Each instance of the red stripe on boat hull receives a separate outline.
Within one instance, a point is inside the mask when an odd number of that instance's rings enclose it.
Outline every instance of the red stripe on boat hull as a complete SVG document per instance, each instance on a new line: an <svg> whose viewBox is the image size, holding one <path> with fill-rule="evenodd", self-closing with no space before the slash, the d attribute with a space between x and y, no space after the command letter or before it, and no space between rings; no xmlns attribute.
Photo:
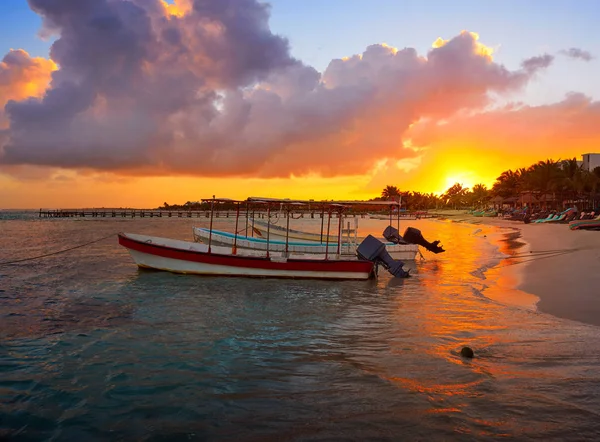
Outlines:
<svg viewBox="0 0 600 442"><path fill-rule="evenodd" d="M373 262L362 260L309 260L289 259L284 262L273 261L269 258L225 255L189 250L183 250L166 246L138 241L119 233L119 244L128 249L151 255L184 261L215 265L246 268L287 271L327 272L372 273L374 266Z"/></svg>

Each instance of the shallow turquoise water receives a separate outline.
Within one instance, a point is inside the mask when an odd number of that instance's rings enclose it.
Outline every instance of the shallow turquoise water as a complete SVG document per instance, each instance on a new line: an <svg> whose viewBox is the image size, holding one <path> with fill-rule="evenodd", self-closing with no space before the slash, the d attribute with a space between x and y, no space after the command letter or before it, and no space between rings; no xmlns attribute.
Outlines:
<svg viewBox="0 0 600 442"><path fill-rule="evenodd" d="M338 282L196 277L138 270L114 238L64 254L0 268L0 436L18 440L276 440L482 440L503 437L573 440L596 439L600 436L600 329L491 300L486 295L498 282L484 272L519 244L502 242L503 232L487 227L423 220L402 223L420 228L428 240L441 239L448 253L436 256L424 251L425 260L410 264L414 277L398 281L381 272L378 281ZM0 221L0 262L41 254L86 242L119 231L190 239L192 225L203 225L203 219L69 220L40 220L19 216ZM361 234L380 232L386 222L360 220ZM471 361L459 357L461 346L471 345L477 356ZM227 229L230 221L219 220L216 227Z"/></svg>

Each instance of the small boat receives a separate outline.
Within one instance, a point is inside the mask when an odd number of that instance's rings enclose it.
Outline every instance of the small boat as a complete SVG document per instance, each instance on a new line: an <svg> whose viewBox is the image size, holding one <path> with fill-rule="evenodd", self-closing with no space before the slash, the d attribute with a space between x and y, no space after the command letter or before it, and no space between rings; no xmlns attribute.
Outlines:
<svg viewBox="0 0 600 442"><path fill-rule="evenodd" d="M119 233L119 243L127 249L137 265L142 268L148 268L186 274L261 277L365 280L376 276L379 264L395 277L406 277L410 274L403 269L404 262L393 259L386 250L386 245L369 234L356 249L356 256L344 256L341 252L341 243L333 251L326 245L325 254L294 254L289 251L289 238L286 238L286 248L281 252L271 251L268 238L266 251L237 248L237 233L232 247L213 246L212 242L214 206L217 202L236 206L236 233L239 219L240 205L246 204L247 213L250 205L262 205L267 207L267 220L275 203L286 205L288 226L291 207L301 204L319 204L328 210L328 232L332 213L338 213L339 223L338 232L341 232L341 215L346 206L329 202L322 203L252 198L245 201L237 201L226 199L213 199L205 200L211 202L210 226L208 244L136 234Z"/></svg>
<svg viewBox="0 0 600 442"><path fill-rule="evenodd" d="M209 246L205 244L137 234L119 233L119 244L125 247L139 267L185 274L234 276L323 279L356 280L365 280L375 277L375 262L354 257L341 259L330 258L326 260L309 254L286 257L281 253L270 253L267 257L263 252L247 249L238 249L235 254L231 247Z"/></svg>
<svg viewBox="0 0 600 442"><path fill-rule="evenodd" d="M487 209L489 210L476 210L471 212L472 215L476 217L497 217L498 215L497 211Z"/></svg>
<svg viewBox="0 0 600 442"><path fill-rule="evenodd" d="M594 219L584 220L573 221L569 223L569 230L600 230L600 216Z"/></svg>
<svg viewBox="0 0 600 442"><path fill-rule="evenodd" d="M267 249L278 252L283 252L287 249L285 240L273 239L266 240L265 238L249 237L213 229L193 227L193 232L194 240L198 242L208 243L209 239L216 244L246 249L250 249L266 251ZM337 242L323 243L315 241L288 241L287 246L288 253L304 253L325 255L327 252L331 253L337 249ZM392 242L384 242L386 250L392 258L406 261L409 260L415 260L419 252L419 248L417 244L399 244ZM348 255L355 256L358 244L354 242L341 243L340 252L341 255Z"/></svg>
<svg viewBox="0 0 600 442"><path fill-rule="evenodd" d="M326 234L309 232L292 229L287 229L284 227L258 220L250 220L249 225L257 237L262 238L266 238L268 234L270 239L285 241L286 237L296 240L310 241L325 244L329 236L329 243L337 243L338 239L337 235L331 235L327 236ZM356 227L343 229L341 233L343 237L350 239L350 235L355 236L357 231Z"/></svg>

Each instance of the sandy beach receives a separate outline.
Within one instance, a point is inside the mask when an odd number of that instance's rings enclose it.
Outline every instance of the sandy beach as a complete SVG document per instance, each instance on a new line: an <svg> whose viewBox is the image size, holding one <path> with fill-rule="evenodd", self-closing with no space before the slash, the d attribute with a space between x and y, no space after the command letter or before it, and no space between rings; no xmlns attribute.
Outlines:
<svg viewBox="0 0 600 442"><path fill-rule="evenodd" d="M525 224L521 222L505 220L501 218L472 217L463 211L440 212L440 215L457 222L491 225L507 228L518 228L521 234L520 240L527 244L518 254L531 254L500 265L500 272L513 272L514 268L520 268L519 278L507 278L513 280L518 290L537 296L539 300L537 304L538 310L558 317L600 326L600 231L571 231L566 224ZM529 299L513 302L526 304Z"/></svg>
<svg viewBox="0 0 600 442"><path fill-rule="evenodd" d="M600 326L600 231L570 231L566 225L538 224L520 225L523 240L528 243L531 252L539 252L547 250L572 250L571 252L553 256L535 258L524 264L525 268L522 282L518 288L525 291L539 296L540 300L537 306L539 310L563 318L580 321Z"/></svg>

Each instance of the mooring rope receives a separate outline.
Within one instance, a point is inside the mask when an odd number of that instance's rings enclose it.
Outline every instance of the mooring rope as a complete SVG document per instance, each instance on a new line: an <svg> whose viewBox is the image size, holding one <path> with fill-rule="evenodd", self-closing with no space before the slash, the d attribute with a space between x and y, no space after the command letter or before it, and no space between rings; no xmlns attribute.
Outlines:
<svg viewBox="0 0 600 442"><path fill-rule="evenodd" d="M586 249L566 249L563 251L557 251L553 253L550 253L535 255L530 259L525 259L521 261L514 262L510 262L503 265L498 265L493 268L501 268L509 266L535 261L543 259L551 258L568 254ZM517 257L518 258L525 258L525 256Z"/></svg>
<svg viewBox="0 0 600 442"><path fill-rule="evenodd" d="M559 253L569 252L573 252L581 250L585 250L585 248L575 248L571 249L564 249L546 250L536 251L524 252L504 257L498 257L504 259L508 259L530 257L540 256Z"/></svg>
<svg viewBox="0 0 600 442"><path fill-rule="evenodd" d="M23 262L35 260L64 253L70 251L88 246L89 245L105 240L115 235L117 233L111 233L111 234L95 240L69 248L41 255L20 259L12 261L0 262L0 266L10 265Z"/></svg>

